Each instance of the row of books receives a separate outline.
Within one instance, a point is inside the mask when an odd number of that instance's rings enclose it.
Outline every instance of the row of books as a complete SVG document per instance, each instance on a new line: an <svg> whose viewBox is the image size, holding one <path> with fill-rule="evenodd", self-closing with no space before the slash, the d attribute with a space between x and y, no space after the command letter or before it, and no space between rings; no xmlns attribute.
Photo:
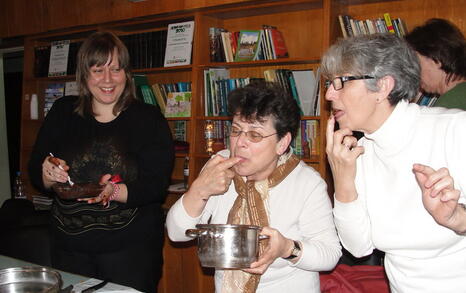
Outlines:
<svg viewBox="0 0 466 293"><path fill-rule="evenodd" d="M174 140L179 141L187 141L187 130L188 122L183 120L177 120L173 121L173 126L172 131Z"/></svg>
<svg viewBox="0 0 466 293"><path fill-rule="evenodd" d="M76 83L75 80L71 82L61 83L49 83L46 87L44 91L44 118L50 110L54 102L58 99L66 95L78 95Z"/></svg>
<svg viewBox="0 0 466 293"><path fill-rule="evenodd" d="M339 15L338 17L342 33L344 38L365 34L384 33L389 32L395 34L400 37L404 37L407 32L407 28L405 22L400 18L392 19L389 13L384 13L383 18L361 20L357 20L348 15Z"/></svg>
<svg viewBox="0 0 466 293"><path fill-rule="evenodd" d="M135 82L137 97L146 103L158 106L165 117L187 117L191 116L191 82L158 83L150 85L147 76L144 74L137 74L133 75L134 82Z"/></svg>
<svg viewBox="0 0 466 293"><path fill-rule="evenodd" d="M127 48L130 56L131 66L134 69L161 67L164 67L164 61L167 38L167 30L159 30L161 31L156 31L134 34L120 36L120 38ZM34 48L34 77L45 77L49 76L51 60L52 45L40 46ZM73 75L76 73L77 59L77 54L82 42L69 42L68 57L65 75Z"/></svg>
<svg viewBox="0 0 466 293"><path fill-rule="evenodd" d="M209 68L204 71L204 94L205 116L228 116L228 108L227 99L229 92L239 87L243 87L253 81L262 79L268 81L279 83L289 95L293 97L297 102L301 110L301 115L308 116L315 116L320 115L320 69L317 69L315 73L312 69L304 70L276 69L268 69L264 71L264 77L257 78L253 77L239 78L230 78L229 70L225 68Z"/></svg>
<svg viewBox="0 0 466 293"><path fill-rule="evenodd" d="M120 38L127 48L130 56L131 63L131 67L135 69L163 67L164 63L165 51L167 39L167 30L158 30L160 31L144 32L145 33L132 34L120 36Z"/></svg>
<svg viewBox="0 0 466 293"><path fill-rule="evenodd" d="M35 77L45 77L49 76L49 74L51 51L52 45L46 46L39 46L34 48L34 67L33 71ZM73 75L76 73L77 59L77 53L82 43L83 42L70 42L69 47L68 58L66 68L66 75Z"/></svg>
<svg viewBox="0 0 466 293"><path fill-rule="evenodd" d="M214 141L221 142L223 145L222 149L223 148L229 148L229 133L231 129L231 121L217 120L213 120L215 121L209 121L209 122L213 123L213 137Z"/></svg>
<svg viewBox="0 0 466 293"><path fill-rule="evenodd" d="M265 80L279 83L285 91L295 99L301 110L301 115L308 116L315 116L320 115L320 68L318 68L315 73L312 69L301 70L279 69L268 69L264 71Z"/></svg>
<svg viewBox="0 0 466 293"><path fill-rule="evenodd" d="M319 150L318 145L319 136L318 120L302 120L297 134L291 145L293 149L294 154L303 158L310 158L310 156L317 155L319 154Z"/></svg>
<svg viewBox="0 0 466 293"><path fill-rule="evenodd" d="M227 97L229 92L237 88L244 87L252 81L261 78L230 78L229 70L225 68L210 68L205 70L204 71L204 94L205 116L228 116L228 110Z"/></svg>
<svg viewBox="0 0 466 293"><path fill-rule="evenodd" d="M243 30L231 32L223 28L213 27L209 28L209 36L210 58L211 62L234 62L258 60L270 60L280 58L285 58L289 56L284 37L277 27L263 24L263 28L259 30Z"/></svg>

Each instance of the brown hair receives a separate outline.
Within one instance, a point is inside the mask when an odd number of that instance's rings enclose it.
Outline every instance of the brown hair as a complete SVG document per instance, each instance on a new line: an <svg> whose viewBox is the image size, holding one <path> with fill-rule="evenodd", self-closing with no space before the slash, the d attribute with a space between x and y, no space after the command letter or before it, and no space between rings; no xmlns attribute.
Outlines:
<svg viewBox="0 0 466 293"><path fill-rule="evenodd" d="M445 19L434 18L429 20L424 24L415 28L405 37L409 44L420 54L433 60L441 65L441 69L447 74L446 81L455 81L466 77L466 40L460 29L451 22Z"/></svg>
<svg viewBox="0 0 466 293"><path fill-rule="evenodd" d="M90 68L95 65L100 66L105 65L109 59L112 60L115 50L118 52L118 59L120 68L125 71L126 79L126 83L123 91L113 109L113 114L116 115L121 111L125 110L135 98L135 88L131 73L129 52L123 43L117 36L110 32L96 32L91 35L84 41L79 50L77 60L77 64L76 77L79 90L79 96L75 110L80 116L94 115L92 107L92 94L88 88L87 82L90 72Z"/></svg>

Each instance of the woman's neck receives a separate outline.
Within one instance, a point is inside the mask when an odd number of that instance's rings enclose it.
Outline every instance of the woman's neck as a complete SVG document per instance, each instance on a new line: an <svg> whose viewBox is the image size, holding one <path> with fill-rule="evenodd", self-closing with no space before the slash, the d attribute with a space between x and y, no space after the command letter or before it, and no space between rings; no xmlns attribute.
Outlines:
<svg viewBox="0 0 466 293"><path fill-rule="evenodd" d="M96 103L93 103L93 108L95 115L94 114L95 119L99 122L104 123L112 121L117 117L119 113L115 114L113 113L113 109L114 105L104 105Z"/></svg>

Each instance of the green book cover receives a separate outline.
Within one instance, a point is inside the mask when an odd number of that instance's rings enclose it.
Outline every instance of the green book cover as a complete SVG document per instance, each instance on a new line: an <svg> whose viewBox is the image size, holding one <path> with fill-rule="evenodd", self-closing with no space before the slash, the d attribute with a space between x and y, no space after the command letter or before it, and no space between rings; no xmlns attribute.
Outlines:
<svg viewBox="0 0 466 293"><path fill-rule="evenodd" d="M238 40L238 44L236 54L234 61L238 62L245 61L250 61L254 60L258 52L260 42L261 38L261 30L241 30Z"/></svg>

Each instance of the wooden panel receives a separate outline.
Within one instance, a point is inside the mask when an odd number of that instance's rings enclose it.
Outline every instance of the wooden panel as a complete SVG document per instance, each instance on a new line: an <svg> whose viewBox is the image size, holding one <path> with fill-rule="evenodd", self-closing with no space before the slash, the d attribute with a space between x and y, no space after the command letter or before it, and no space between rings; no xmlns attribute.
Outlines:
<svg viewBox="0 0 466 293"><path fill-rule="evenodd" d="M190 9L206 7L219 6L231 4L245 3L250 2L259 2L261 1L247 0L184 0L184 8L186 9ZM268 0L262 0L262 2L266 2Z"/></svg>
<svg viewBox="0 0 466 293"><path fill-rule="evenodd" d="M10 11L9 6L10 1L0 1L0 37L7 37L9 36L8 32L9 12Z"/></svg>
<svg viewBox="0 0 466 293"><path fill-rule="evenodd" d="M182 10L183 8L183 0L173 0L169 1L159 0L149 0L135 3L127 0L71 0L67 1L59 0L45 0L48 14L45 26L47 30L53 30L76 26L101 24L111 22L128 19Z"/></svg>
<svg viewBox="0 0 466 293"><path fill-rule="evenodd" d="M5 13L7 28L7 35L1 35L0 37L15 36L32 34L44 31L43 22L43 17L44 13L43 6L43 0L36 0L32 1L28 0L2 0L2 8L6 10L2 13ZM0 31L5 31L4 28Z"/></svg>

